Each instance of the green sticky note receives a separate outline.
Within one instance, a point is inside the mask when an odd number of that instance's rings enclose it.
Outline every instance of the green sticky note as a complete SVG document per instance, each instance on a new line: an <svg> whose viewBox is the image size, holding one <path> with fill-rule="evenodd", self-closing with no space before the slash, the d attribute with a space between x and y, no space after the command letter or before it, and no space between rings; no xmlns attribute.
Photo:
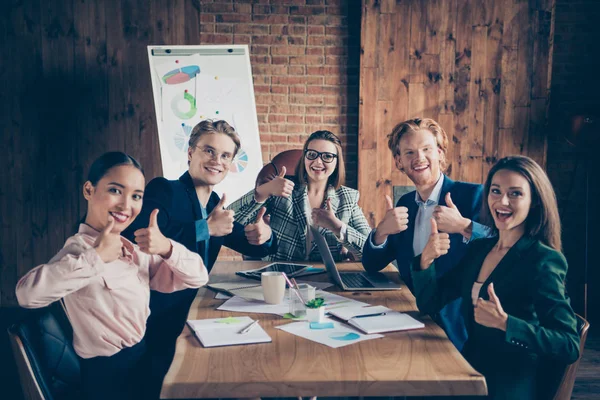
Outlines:
<svg viewBox="0 0 600 400"><path fill-rule="evenodd" d="M239 318L231 317L232 316L217 320L216 319L215 323L230 324L236 324L241 322L241 320Z"/></svg>

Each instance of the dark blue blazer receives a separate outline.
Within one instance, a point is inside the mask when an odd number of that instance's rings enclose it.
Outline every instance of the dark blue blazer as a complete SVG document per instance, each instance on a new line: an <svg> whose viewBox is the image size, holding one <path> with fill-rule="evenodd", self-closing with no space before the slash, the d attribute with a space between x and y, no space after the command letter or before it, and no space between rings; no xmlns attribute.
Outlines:
<svg viewBox="0 0 600 400"><path fill-rule="evenodd" d="M200 205L191 176L186 172L177 180L171 181L161 177L156 178L149 182L145 190L142 210L140 214L122 235L133 240L135 230L148 226L150 213L155 209L159 209L158 224L161 231L165 236L182 244L191 251L198 253L203 258L208 271L212 269L222 245L226 246L243 254L255 257L264 257L277 251L277 240L273 234L271 240L260 246L251 245L247 240L244 231L244 226L234 221L233 232L226 236L209 238L208 259L204 259L205 253L206 240L197 241L198 235L203 235L208 238L208 229L202 214ZM210 214L220 199L216 193L212 192L206 208L206 214Z"/></svg>
<svg viewBox="0 0 600 400"><path fill-rule="evenodd" d="M413 291L413 283L410 271L413 259L415 255L413 250L414 226L418 208L415 198L416 190L401 197L395 207L403 206L408 208L409 221L407 230L389 236L385 245L381 248L374 247L372 240L375 230L371 234L364 245L362 262L364 267L367 271L379 271L395 260L402 279L411 291ZM440 193L439 205L446 206L445 199L446 194L450 192L453 201L463 217L471 219L473 223L471 240L489 236L490 230L478 223L482 201L483 185L454 181L444 175L444 179ZM440 312L439 321L454 344L460 349L466 340L466 331L460 310L460 299L455 303L451 303ZM467 246L461 234L450 234L450 252L436 260L436 271L439 278L456 266L466 252Z"/></svg>

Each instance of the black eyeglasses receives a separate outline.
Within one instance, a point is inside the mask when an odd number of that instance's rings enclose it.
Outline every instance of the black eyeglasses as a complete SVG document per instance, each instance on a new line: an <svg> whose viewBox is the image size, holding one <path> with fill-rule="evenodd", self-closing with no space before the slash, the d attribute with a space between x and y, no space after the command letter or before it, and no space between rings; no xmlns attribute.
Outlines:
<svg viewBox="0 0 600 400"><path fill-rule="evenodd" d="M305 151L305 155L306 159L310 160L314 160L318 158L319 157L321 157L321 160L325 163L330 163L334 161L338 156L336 154L328 152L319 152L314 150L308 149L306 150Z"/></svg>

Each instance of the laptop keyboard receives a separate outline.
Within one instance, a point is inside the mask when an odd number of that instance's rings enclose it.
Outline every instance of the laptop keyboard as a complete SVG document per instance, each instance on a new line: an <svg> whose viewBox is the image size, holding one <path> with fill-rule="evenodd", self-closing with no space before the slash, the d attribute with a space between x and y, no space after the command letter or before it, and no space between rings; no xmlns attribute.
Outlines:
<svg viewBox="0 0 600 400"><path fill-rule="evenodd" d="M342 281L347 287L352 288L370 288L375 287L366 279L362 273L341 273L340 276Z"/></svg>

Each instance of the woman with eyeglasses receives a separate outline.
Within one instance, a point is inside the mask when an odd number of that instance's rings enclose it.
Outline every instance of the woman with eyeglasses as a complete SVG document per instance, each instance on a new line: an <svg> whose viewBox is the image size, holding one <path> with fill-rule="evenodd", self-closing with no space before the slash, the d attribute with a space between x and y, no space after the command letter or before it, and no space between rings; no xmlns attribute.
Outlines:
<svg viewBox="0 0 600 400"><path fill-rule="evenodd" d="M296 184L285 177L285 168L272 180L259 186L228 207L236 212L234 219L244 225L254 221L262 207L266 207L270 220L271 228L278 238L278 252L266 257L267 260L309 260L320 261L321 257L308 227L310 225L317 227L326 240L333 257L337 260L348 258L357 260L361 258L363 245L371 230L358 203L359 191L344 186L345 169L340 139L329 131L322 130L312 133L305 143L303 149L303 156L297 166L295 174Z"/></svg>

